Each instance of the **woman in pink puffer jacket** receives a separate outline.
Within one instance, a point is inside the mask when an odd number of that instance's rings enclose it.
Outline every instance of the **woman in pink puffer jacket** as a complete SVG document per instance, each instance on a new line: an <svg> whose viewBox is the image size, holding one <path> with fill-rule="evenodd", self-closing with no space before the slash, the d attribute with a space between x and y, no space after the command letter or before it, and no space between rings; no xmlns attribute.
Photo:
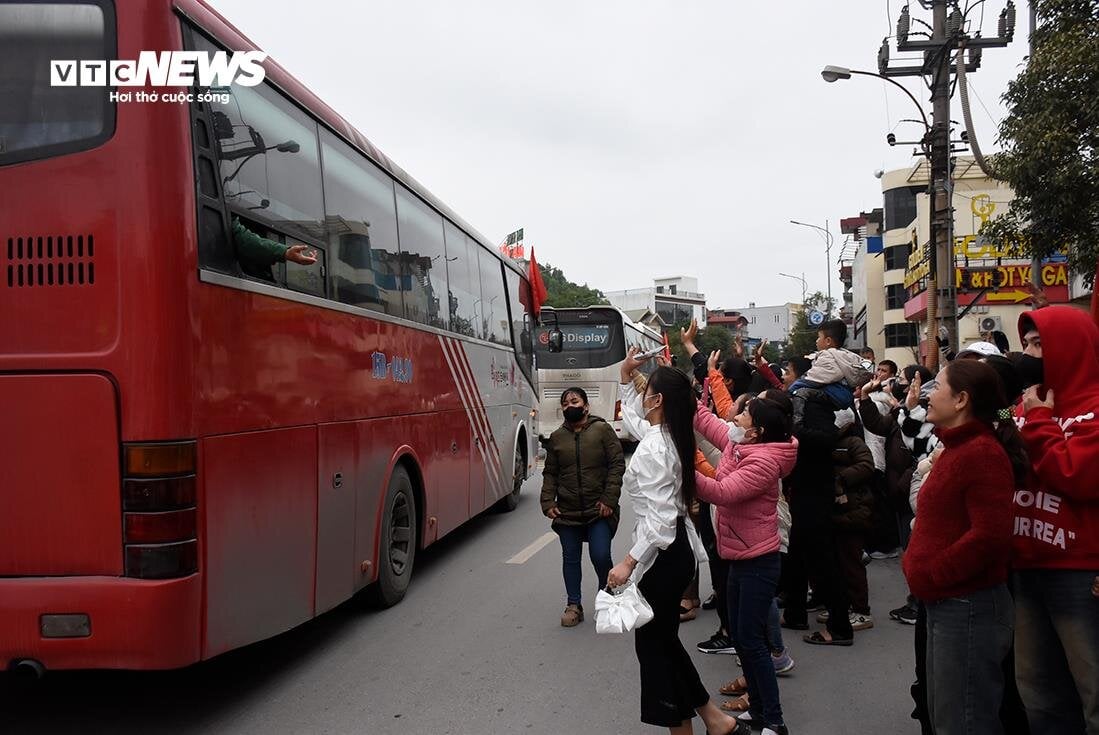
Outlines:
<svg viewBox="0 0 1099 735"><path fill-rule="evenodd" d="M750 401L731 425L707 411L696 411L694 428L723 452L714 480L696 472L696 496L716 506L718 548L722 558L730 561L726 595L732 639L740 656L748 688L750 724L753 728L785 733L775 669L766 636L767 619L776 592L780 569L780 540L777 511L781 479L792 471L797 458L797 440L791 436L791 413L776 400L757 398Z"/></svg>

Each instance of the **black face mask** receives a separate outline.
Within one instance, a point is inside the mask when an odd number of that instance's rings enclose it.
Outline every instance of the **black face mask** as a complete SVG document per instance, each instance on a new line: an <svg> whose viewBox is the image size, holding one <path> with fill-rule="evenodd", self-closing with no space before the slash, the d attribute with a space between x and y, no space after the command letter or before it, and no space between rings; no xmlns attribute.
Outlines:
<svg viewBox="0 0 1099 735"><path fill-rule="evenodd" d="M893 397L899 400L904 400L907 395L909 389L909 385L896 382L894 382L891 389Z"/></svg>
<svg viewBox="0 0 1099 735"><path fill-rule="evenodd" d="M562 410L564 418L569 424L576 424L584 419L585 411L584 407L580 406L570 406Z"/></svg>
<svg viewBox="0 0 1099 735"><path fill-rule="evenodd" d="M1038 385L1044 383L1044 366L1043 359L1024 354L1018 358L1016 364L1017 372L1022 380L1024 388L1034 385Z"/></svg>

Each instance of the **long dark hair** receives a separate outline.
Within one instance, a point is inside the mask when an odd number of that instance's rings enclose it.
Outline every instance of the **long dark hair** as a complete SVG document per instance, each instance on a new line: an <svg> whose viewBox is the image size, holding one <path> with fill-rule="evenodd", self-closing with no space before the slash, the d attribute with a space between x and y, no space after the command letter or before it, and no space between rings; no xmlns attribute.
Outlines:
<svg viewBox="0 0 1099 735"><path fill-rule="evenodd" d="M1013 419L999 419L1000 411L1011 405L1006 397L1002 380L994 368L983 362L975 360L956 360L949 363L945 369L947 382L955 394L965 391L968 395L974 418L989 426L1007 453L1013 469L1016 485L1020 486L1025 483L1030 467L1024 443Z"/></svg>
<svg viewBox="0 0 1099 735"><path fill-rule="evenodd" d="M693 503L695 496L695 476L694 467L696 448L696 440L694 432L694 417L697 407L687 375L676 369L662 366L657 368L649 378L647 387L652 393L661 395L664 417L664 424L671 436L681 463L682 475L682 489L684 502L688 507Z"/></svg>

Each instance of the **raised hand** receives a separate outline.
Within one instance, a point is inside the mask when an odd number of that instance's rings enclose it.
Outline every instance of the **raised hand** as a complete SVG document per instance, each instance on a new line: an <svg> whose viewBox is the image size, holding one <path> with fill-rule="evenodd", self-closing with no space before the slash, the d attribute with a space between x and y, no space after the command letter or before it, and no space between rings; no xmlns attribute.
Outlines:
<svg viewBox="0 0 1099 735"><path fill-rule="evenodd" d="M920 373L916 372L911 380L906 400L906 407L910 411L918 405L922 380Z"/></svg>
<svg viewBox="0 0 1099 735"><path fill-rule="evenodd" d="M718 365L720 361L721 351L717 350L711 353L707 361L707 368L708 372L711 371L716 370Z"/></svg>

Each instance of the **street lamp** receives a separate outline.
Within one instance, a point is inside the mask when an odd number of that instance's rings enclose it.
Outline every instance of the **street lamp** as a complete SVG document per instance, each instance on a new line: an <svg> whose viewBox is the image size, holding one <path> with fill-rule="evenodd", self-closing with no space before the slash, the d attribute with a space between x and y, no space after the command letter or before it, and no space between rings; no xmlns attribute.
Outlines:
<svg viewBox="0 0 1099 735"><path fill-rule="evenodd" d="M825 227L793 220L790 220L790 223L801 226L809 227L817 230L824 234L826 243L826 254L827 298L827 314L829 318L831 317L832 299L832 293L831 289L832 281L830 251L833 244L833 238L828 227L827 219Z"/></svg>
<svg viewBox="0 0 1099 735"><path fill-rule="evenodd" d="M779 272L778 275L793 279L801 282L802 290L802 303L805 303L807 296L807 282L803 275L799 276Z"/></svg>
<svg viewBox="0 0 1099 735"><path fill-rule="evenodd" d="M926 131L930 131L931 127L921 105L908 89L893 79L877 73L850 69L832 65L828 65L822 70L821 75L825 82L832 83L839 80L850 79L852 75L859 75L879 78L892 84L903 91L912 101L920 112L921 118Z"/></svg>

